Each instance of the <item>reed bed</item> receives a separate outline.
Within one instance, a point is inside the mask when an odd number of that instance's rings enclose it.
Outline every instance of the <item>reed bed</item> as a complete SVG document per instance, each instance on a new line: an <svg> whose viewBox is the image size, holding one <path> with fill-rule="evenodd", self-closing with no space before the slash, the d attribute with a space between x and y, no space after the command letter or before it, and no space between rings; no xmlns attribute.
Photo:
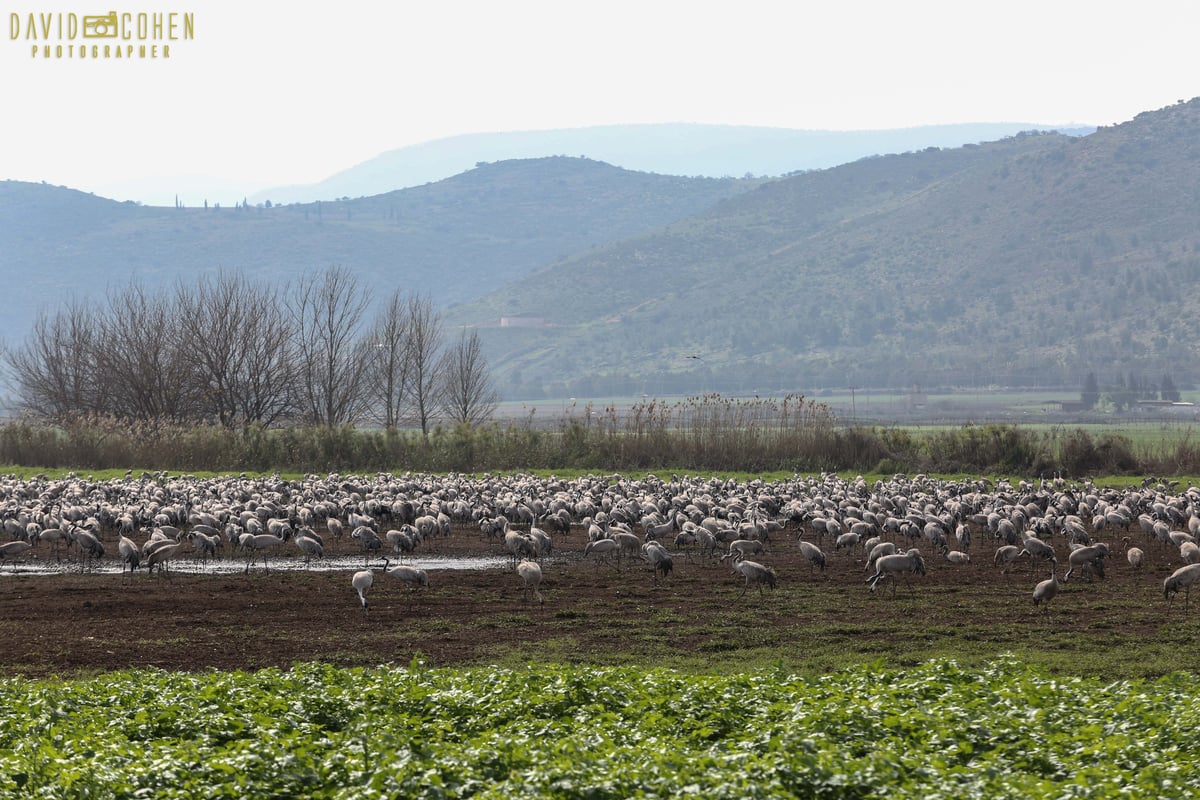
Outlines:
<svg viewBox="0 0 1200 800"><path fill-rule="evenodd" d="M549 428L534 424L533 417L481 425L436 426L426 438L419 431L332 426L231 429L218 425L179 425L87 415L57 421L27 418L0 424L0 463L26 467L92 469L137 468L213 472L244 471L331 472L415 471L456 472L528 470L695 470L729 472L818 471L977 473L1023 475L1200 475L1200 446L1186 430L1175 438L1138 442L1119 432L1099 433L1079 428L1024 427L1004 424L972 425L922 432L900 427L842 425L826 405L795 394L780 398L731 398L708 394L671 402L648 398L625 408L615 405L571 407Z"/></svg>

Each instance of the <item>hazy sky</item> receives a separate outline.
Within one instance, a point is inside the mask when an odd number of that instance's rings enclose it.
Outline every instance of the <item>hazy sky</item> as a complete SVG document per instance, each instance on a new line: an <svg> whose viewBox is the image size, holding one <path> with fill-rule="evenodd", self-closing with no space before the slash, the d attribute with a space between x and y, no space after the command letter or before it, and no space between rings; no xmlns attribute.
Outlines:
<svg viewBox="0 0 1200 800"><path fill-rule="evenodd" d="M818 129L878 129L953 122L1005 122L1109 124L1200 94L1196 35L1200 27L1200 2L1149 0L1129 4L1044 0L984 4L950 0L701 3L670 0L503 0L296 3L273 0L219 0L125 3L121 0L2 0L5 36L0 45L0 178L43 181L109 194L117 183L143 178L222 177L234 182L230 192L314 181L393 148L456 134L624 123L699 122ZM98 15L119 12L193 12L195 39L172 42L170 59L34 58L25 22L30 11ZM14 41L12 13L22 21Z"/></svg>

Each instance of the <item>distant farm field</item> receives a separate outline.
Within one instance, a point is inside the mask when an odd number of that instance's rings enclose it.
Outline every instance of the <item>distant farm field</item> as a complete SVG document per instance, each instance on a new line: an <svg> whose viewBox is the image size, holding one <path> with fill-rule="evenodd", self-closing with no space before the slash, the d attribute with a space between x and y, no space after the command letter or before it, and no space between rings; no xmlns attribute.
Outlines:
<svg viewBox="0 0 1200 800"><path fill-rule="evenodd" d="M1109 423L1082 423L1022 422L1019 427L1021 431L1045 437L1051 441L1061 438L1074 431L1083 431L1095 439L1106 437L1124 437L1136 448L1158 449L1177 446L1181 442L1200 442L1200 424L1192 422L1165 421L1159 420L1133 421L1123 420ZM901 423L889 427L910 432L917 436L961 430L966 423Z"/></svg>

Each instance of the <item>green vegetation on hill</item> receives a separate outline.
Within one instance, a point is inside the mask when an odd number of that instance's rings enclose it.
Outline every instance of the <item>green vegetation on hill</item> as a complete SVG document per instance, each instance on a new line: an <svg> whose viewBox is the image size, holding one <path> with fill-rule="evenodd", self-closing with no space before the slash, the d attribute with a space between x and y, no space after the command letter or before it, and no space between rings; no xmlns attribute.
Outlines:
<svg viewBox="0 0 1200 800"><path fill-rule="evenodd" d="M430 295L438 306L469 300L567 256L618 241L703 210L724 199L754 187L759 181L688 178L632 172L582 158L557 157L487 164L444 181L372 197L290 206L223 208L161 208L111 201L65 188L9 181L0 182L0 276L7 284L9 340L20 338L29 330L37 309L56 310L65 299L136 283L151 293L202 272L239 271L255 281L285 286L303 272L340 264L385 296L395 287Z"/></svg>
<svg viewBox="0 0 1200 800"><path fill-rule="evenodd" d="M1200 310L1200 191L1200 99L1153 112L1082 138L1032 134L954 150L928 150L870 159L772 182L677 223L575 258L453 312L458 322L484 324L504 308L515 314L546 308L555 328L490 333L491 360L507 392L534 397L540 384L549 395L622 394L646 385L651 392L810 390L822 386L1003 385L1080 386L1089 370L1108 383L1116 373L1176 374L1176 385L1194 384L1200 371L1188 320Z"/></svg>
<svg viewBox="0 0 1200 800"><path fill-rule="evenodd" d="M1200 305L1200 103L1199 99L1150 112L1083 137L1029 133L990 143L867 158L835 168L768 181L682 178L632 172L585 159L558 157L486 164L442 182L377 196L275 208L165 209L113 203L62 189L9 182L0 186L0 275L9 279L10 340L21 337L38 307L56 308L65 299L136 280L150 290L199 271L243 270L251 280L285 283L301 272L340 263L369 285L428 293L452 325L477 326L498 387L506 399L662 395L807 393L826 387L1000 386L1081 387L1090 372L1105 387L1130 378L1158 383L1165 374L1182 390L1200 384L1200 362L1190 324ZM501 317L527 317L524 327L500 327Z"/></svg>

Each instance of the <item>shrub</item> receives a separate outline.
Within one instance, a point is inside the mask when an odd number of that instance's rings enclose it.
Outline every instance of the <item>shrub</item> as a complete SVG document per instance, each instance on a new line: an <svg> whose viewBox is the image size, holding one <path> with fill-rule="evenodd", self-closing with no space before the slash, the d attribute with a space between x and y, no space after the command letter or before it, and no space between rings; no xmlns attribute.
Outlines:
<svg viewBox="0 0 1200 800"><path fill-rule="evenodd" d="M557 469L602 470L825 471L1043 474L1148 473L1180 474L1200 471L1200 447L1186 440L1167 452L1137 454L1128 438L1114 433L1097 438L1081 429L1043 433L1008 425L972 425L922 436L903 428L858 427L840 428L827 406L801 397L732 399L710 394L671 403L648 399L623 410L613 406L570 411L550 430L536 428L532 417L500 424L436 426L427 439L417 431L360 429L351 425L233 429L221 426L131 421L94 415L77 416L57 425L30 417L0 425L0 462L30 467L94 469L128 468L223 472L454 471Z"/></svg>

